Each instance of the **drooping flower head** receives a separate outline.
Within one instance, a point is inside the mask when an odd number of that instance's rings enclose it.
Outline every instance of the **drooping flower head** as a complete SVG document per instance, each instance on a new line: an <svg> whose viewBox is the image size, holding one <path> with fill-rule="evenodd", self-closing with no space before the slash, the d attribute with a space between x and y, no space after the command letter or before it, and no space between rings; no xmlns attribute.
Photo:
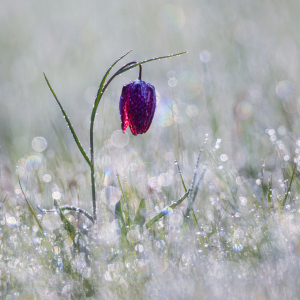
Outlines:
<svg viewBox="0 0 300 300"><path fill-rule="evenodd" d="M155 89L152 85L141 80L137 79L138 80L132 81L128 84L124 85L122 91L120 99L119 107L121 119L121 126L124 133L129 124L132 134L136 135L145 133L149 128L151 124L154 114L156 106L156 98Z"/></svg>

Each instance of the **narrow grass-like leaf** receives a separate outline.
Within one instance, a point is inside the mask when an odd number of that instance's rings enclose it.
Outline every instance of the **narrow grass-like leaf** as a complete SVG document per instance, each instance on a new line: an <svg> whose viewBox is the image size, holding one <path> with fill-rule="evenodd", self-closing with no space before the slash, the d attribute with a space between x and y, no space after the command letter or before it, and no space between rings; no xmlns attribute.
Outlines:
<svg viewBox="0 0 300 300"><path fill-rule="evenodd" d="M44 232L43 234L42 228L30 204L27 199L22 187L19 176L19 172L17 175L18 175L18 180L20 187L21 190L25 200L29 208L29 209L35 220L42 235L44 238Z"/></svg>
<svg viewBox="0 0 300 300"><path fill-rule="evenodd" d="M115 217L120 223L121 243L122 245L126 245L128 241L127 240L126 238L127 232L126 224L123 216L121 204L121 201L119 200L116 205L115 208Z"/></svg>
<svg viewBox="0 0 300 300"><path fill-rule="evenodd" d="M285 204L289 193L291 188L292 183L294 178L296 168L296 164L294 164L292 175L290 181L288 188L286 192L286 194L283 201L282 206L283 208Z"/></svg>
<svg viewBox="0 0 300 300"><path fill-rule="evenodd" d="M199 225L193 209L192 207L188 208L189 211L186 212L189 213L190 213L192 217L194 223L198 231L200 231L200 227ZM175 160L175 164L176 164L180 175L182 184L185 192L187 192L187 191L182 175L180 167L177 161L178 160ZM200 235L198 236L203 249L204 249L205 253L207 253L207 251L204 245L203 237ZM197 189L199 184L198 182ZM185 214L185 218L186 220L186 216ZM204 177L204 174L203 175ZM196 192L197 194L197 191Z"/></svg>
<svg viewBox="0 0 300 300"><path fill-rule="evenodd" d="M268 199L269 205L271 204L272 198L272 173L269 179L268 190Z"/></svg>
<svg viewBox="0 0 300 300"><path fill-rule="evenodd" d="M74 242L74 239L76 234L76 230L75 228L71 223L65 216L59 208L60 219L61 217L62 222L64 225L64 227L72 241Z"/></svg>
<svg viewBox="0 0 300 300"><path fill-rule="evenodd" d="M2 203L4 203L8 196L8 193L3 200Z"/></svg>
<svg viewBox="0 0 300 300"><path fill-rule="evenodd" d="M119 175L117 172L117 176L119 187L121 192L122 204L120 203L121 206L121 210L124 211L125 219L125 223L127 226L131 226L131 222L129 214L129 205L127 201L126 200L125 194L124 194L119 177Z"/></svg>
<svg viewBox="0 0 300 300"><path fill-rule="evenodd" d="M263 181L264 171L265 165L265 161L263 161L261 165L261 178L262 194L262 204L264 208L264 190Z"/></svg>
<svg viewBox="0 0 300 300"><path fill-rule="evenodd" d="M120 200L116 203L115 210L115 218L119 220L123 228L124 224L126 227L125 222L122 212L121 204Z"/></svg>
<svg viewBox="0 0 300 300"><path fill-rule="evenodd" d="M132 65L124 69L119 72L118 71L118 75L127 71L135 67L146 63L149 62L157 60L169 58L181 55L187 53L187 51L185 51L180 53L174 54L173 54L165 56L157 57L145 60Z"/></svg>
<svg viewBox="0 0 300 300"><path fill-rule="evenodd" d="M141 227L143 226L145 222L145 218L146 208L145 200L146 199L142 198L139 204L135 217L134 222L138 223Z"/></svg>
<svg viewBox="0 0 300 300"><path fill-rule="evenodd" d="M160 212L160 213L147 222L145 226L147 227L145 228L148 228L156 222L165 215L163 212ZM188 196L189 195L189 191L187 191L182 198L181 198L177 201L171 205L168 206L164 209L168 208L172 208L173 209L183 202Z"/></svg>
<svg viewBox="0 0 300 300"><path fill-rule="evenodd" d="M187 190L183 179L181 170L177 160L175 160L175 164L177 165L178 171L180 175L181 181L185 192L186 194Z"/></svg>
<svg viewBox="0 0 300 300"><path fill-rule="evenodd" d="M91 124L92 124L95 118L96 112L101 98L102 92L103 87L108 76L113 67L123 58L131 52L133 50L130 50L117 59L109 68L106 72L100 84L98 89L96 98L94 104L94 105L91 116Z"/></svg>
<svg viewBox="0 0 300 300"><path fill-rule="evenodd" d="M80 151L85 159L89 165L90 166L91 166L91 162L89 158L83 148L80 142L70 121L66 113L56 95L49 82L44 72L44 76L49 88L50 88L51 91L59 106L62 112L70 130L77 145Z"/></svg>

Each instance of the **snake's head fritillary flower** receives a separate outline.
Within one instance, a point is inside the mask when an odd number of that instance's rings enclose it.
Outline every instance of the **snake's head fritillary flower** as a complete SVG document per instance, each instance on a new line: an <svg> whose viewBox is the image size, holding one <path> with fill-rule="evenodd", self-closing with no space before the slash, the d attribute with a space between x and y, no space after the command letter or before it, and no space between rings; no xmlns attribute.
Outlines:
<svg viewBox="0 0 300 300"><path fill-rule="evenodd" d="M128 84L124 85L122 91L120 99L119 107L121 119L121 125L124 133L129 124L129 126L133 135L142 134L146 132L149 128L151 124L154 114L156 106L156 99L155 88L150 84L138 79L139 80L132 81Z"/></svg>

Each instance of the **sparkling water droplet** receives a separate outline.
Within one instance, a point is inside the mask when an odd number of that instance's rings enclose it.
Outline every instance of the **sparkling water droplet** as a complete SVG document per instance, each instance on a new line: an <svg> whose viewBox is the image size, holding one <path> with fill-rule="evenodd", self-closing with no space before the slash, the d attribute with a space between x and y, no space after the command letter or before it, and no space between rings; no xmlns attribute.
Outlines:
<svg viewBox="0 0 300 300"><path fill-rule="evenodd" d="M166 207L162 210L162 214L165 215L169 215L173 214L173 209L170 207Z"/></svg>

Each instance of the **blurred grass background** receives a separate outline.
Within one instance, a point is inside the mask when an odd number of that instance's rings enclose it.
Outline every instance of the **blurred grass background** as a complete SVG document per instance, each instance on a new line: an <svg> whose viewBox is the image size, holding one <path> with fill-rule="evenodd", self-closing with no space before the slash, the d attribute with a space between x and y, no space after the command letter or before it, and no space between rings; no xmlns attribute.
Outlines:
<svg viewBox="0 0 300 300"><path fill-rule="evenodd" d="M109 65L125 51L134 50L121 64L133 60L139 60L189 50L187 55L145 65L142 78L156 87L161 103L158 107L154 123L147 134L141 137L131 137L130 143L137 144L151 140L151 150L162 156L172 150L178 158L185 150L196 151L207 132L215 138L222 138L226 152L241 169L247 167L250 175L254 172L251 166L259 166L261 158L265 158L270 151L264 131L268 128L285 128L295 135L299 134L298 94L299 68L299 47L298 22L299 1L223 1L219 0L207 1L76 1L43 2L35 1L1 1L0 14L0 147L1 154L10 157L14 165L20 157L32 153L31 142L35 136L44 136L48 142L48 148L57 151L75 149L75 144L60 112L43 78L44 71L72 122L85 149L89 149L88 140L89 117L96 89ZM96 148L100 148L113 131L120 128L118 105L122 84L137 78L138 70L133 70L116 79L109 88L99 107L96 130ZM178 104L183 118L174 124L168 104L169 99ZM284 93L294 98L286 103L276 94L276 85L286 79L290 86L283 86ZM187 117L185 109L189 106L191 111L198 110L192 118ZM61 139L56 135L61 132Z"/></svg>

